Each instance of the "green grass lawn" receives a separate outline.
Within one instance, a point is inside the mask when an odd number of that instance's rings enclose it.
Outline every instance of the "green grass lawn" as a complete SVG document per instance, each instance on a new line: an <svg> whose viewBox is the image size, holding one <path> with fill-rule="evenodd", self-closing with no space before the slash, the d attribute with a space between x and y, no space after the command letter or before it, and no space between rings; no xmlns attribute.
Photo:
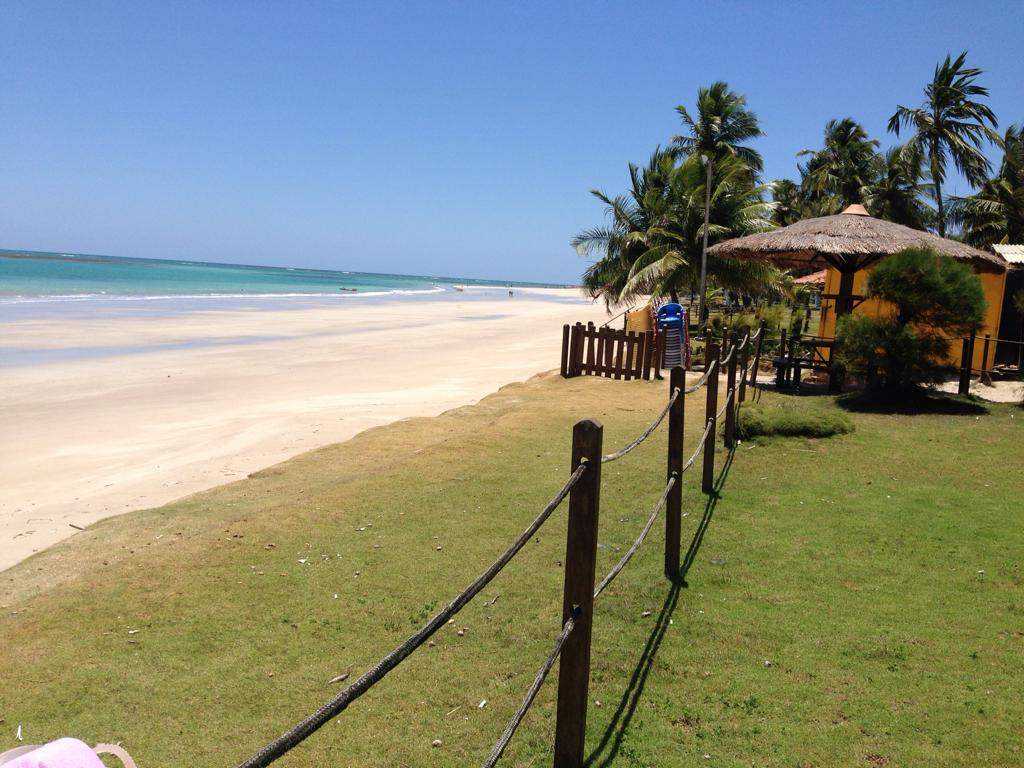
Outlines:
<svg viewBox="0 0 1024 768"><path fill-rule="evenodd" d="M739 446L684 589L672 589L662 575L661 525L596 606L588 747L591 766L1003 766L1024 764L1024 525L1024 410L995 405L984 415L885 415L851 412L855 432L823 440L777 439ZM571 424L587 416L605 423L606 450L620 446L650 421L666 394L665 384L549 377L505 388L474 407L381 428L172 505L108 520L0 575L0 751L12 746L19 723L29 744L69 734L91 741L122 741L143 767L177 765L232 766L341 689L327 681L347 671L355 678L477 575L535 515L567 475ZM281 761L288 766L463 766L480 764L519 702L559 629L565 522L564 507L494 583L426 646L342 715ZM633 539L664 484L665 433L661 430L631 455L604 468L599 576ZM549 765L556 688L551 678L506 755L504 766ZM685 479L684 537L694 533L705 508L694 473ZM766 395L764 404L788 398L795 408L835 410L831 398ZM700 403L693 395L687 407L688 447L700 432Z"/></svg>

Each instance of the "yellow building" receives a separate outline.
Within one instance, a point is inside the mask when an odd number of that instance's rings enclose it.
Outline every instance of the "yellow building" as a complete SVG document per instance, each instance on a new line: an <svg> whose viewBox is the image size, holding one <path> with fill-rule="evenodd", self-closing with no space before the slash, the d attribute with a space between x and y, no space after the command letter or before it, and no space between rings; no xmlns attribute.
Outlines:
<svg viewBox="0 0 1024 768"><path fill-rule="evenodd" d="M827 268L822 321L819 332L823 338L834 339L837 316L850 312L878 315L889 310L879 301L863 299L870 269L882 259L910 247L926 247L946 256L969 263L981 279L987 303L984 327L979 330L979 340L987 334L997 337L1002 309L1008 264L1002 256L977 249L963 243L870 216L862 205L851 205L840 214L806 219L785 227L718 243L708 250L709 256L766 259L784 268L806 272ZM982 369L983 342L976 345L973 368ZM960 344L953 343L949 363L959 364L961 351ZM991 344L984 368L991 368L995 355L995 345Z"/></svg>
<svg viewBox="0 0 1024 768"><path fill-rule="evenodd" d="M987 305L983 324L978 330L972 365L972 369L981 370L984 351L983 339L987 334L993 339L997 339L1003 305L1007 271L987 261L970 262L981 281ZM824 338L834 338L836 323L835 299L827 299L838 296L840 285L840 273L833 267L828 267L823 295L826 299L823 303L819 333ZM885 302L868 298L855 304L853 313L877 317L891 313L893 308ZM866 295L867 281L872 266L854 273L853 293L856 298ZM947 363L958 366L961 362L962 346L954 340ZM988 357L984 365L984 370L990 370L995 362L996 346L993 342L989 348Z"/></svg>

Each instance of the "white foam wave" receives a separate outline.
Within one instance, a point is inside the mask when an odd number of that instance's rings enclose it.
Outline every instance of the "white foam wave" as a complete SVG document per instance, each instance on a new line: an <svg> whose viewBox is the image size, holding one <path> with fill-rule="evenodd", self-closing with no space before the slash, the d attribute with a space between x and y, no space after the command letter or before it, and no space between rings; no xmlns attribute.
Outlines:
<svg viewBox="0 0 1024 768"><path fill-rule="evenodd" d="M399 289L376 291L301 293L218 293L196 294L132 295L113 295L105 293L42 295L32 296L24 296L20 295L0 297L0 304L10 304L60 302L112 301L123 302L190 300L219 299L267 299L290 298L325 298L342 299L431 294L447 291L444 287L437 286L424 289Z"/></svg>

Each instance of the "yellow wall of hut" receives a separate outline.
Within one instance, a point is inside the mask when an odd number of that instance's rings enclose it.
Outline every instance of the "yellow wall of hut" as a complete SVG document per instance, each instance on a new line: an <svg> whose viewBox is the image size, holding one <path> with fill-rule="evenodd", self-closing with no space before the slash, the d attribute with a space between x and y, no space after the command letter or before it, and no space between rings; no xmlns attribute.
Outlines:
<svg viewBox="0 0 1024 768"><path fill-rule="evenodd" d="M1003 305L1006 277L1006 272L983 269L976 265L972 265L981 280L987 306L983 326L979 330L972 363L974 369L992 369L995 356L995 343L990 344L988 357L983 366L984 342L985 334L997 339ZM876 317L891 315L895 310L891 304L874 299L866 299L854 308L854 313ZM834 302L827 301L823 310L819 333L824 338L834 338L836 321ZM833 267L828 267L823 293L835 295L839 293L840 273ZM856 272L853 289L854 295L866 295L867 281L871 268ZM960 341L955 339L951 346L948 363L959 367L962 351Z"/></svg>

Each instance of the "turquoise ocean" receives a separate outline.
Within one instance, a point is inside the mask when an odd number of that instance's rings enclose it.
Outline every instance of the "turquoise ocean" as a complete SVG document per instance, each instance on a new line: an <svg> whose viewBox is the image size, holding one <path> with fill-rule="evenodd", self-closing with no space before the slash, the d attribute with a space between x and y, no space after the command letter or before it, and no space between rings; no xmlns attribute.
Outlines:
<svg viewBox="0 0 1024 768"><path fill-rule="evenodd" d="M456 286L523 287L558 287L540 283L515 283L436 276L421 276L211 263L188 261L0 250L0 307L23 304L98 303L154 301L160 302L245 299L336 299L435 294L456 291Z"/></svg>

